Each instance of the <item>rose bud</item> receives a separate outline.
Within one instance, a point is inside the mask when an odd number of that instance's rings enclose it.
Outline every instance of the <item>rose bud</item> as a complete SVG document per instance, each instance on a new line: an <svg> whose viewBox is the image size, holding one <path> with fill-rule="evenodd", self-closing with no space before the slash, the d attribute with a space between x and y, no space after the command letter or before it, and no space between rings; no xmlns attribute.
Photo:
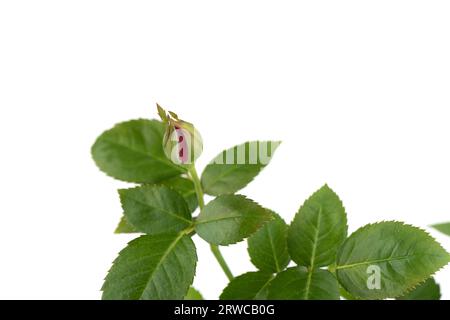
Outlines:
<svg viewBox="0 0 450 320"><path fill-rule="evenodd" d="M170 111L167 112L157 104L158 113L166 127L163 139L163 148L166 155L173 162L180 165L190 165L194 163L197 158L201 155L203 148L202 138L200 134L191 123L179 119L177 114Z"/></svg>

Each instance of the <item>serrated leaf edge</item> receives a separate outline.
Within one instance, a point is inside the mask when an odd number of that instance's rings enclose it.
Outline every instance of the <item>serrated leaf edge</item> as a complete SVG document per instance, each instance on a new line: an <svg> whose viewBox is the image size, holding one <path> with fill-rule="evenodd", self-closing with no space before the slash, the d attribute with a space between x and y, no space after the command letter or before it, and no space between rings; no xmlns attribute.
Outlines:
<svg viewBox="0 0 450 320"><path fill-rule="evenodd" d="M195 255L194 272L192 278L189 282L187 289L183 296L185 296L193 282L196 275L197 270L198 258L197 249L194 242L191 237L182 231L178 235L172 243L165 252L160 261L156 266L151 274L149 278L150 279L154 273L159 267L161 264L161 262L184 236L189 237L194 247L194 257ZM137 240L142 237L151 236L149 235L140 235L139 237L135 238L127 243L125 247L121 250L117 256L113 261L111 266L106 275L103 279L104 282L100 290L102 292L104 292L104 287L106 280L114 265L118 260L125 249L133 242ZM140 295L142 297L143 290ZM147 286L143 289L145 290Z"/></svg>
<svg viewBox="0 0 450 320"><path fill-rule="evenodd" d="M249 201L263 209L264 209L264 211L268 212L268 220L264 221L262 224L257 227L258 228L246 237L238 241L233 242L225 244L223 244L211 243L213 244L227 247L227 246L235 244L243 241L248 238L254 234L259 230L268 222L273 220L273 216L270 210L264 207L260 204L244 195L240 194L224 194L219 196L212 200L213 201L219 197L224 196L235 196ZM197 219L195 219L194 226L195 227L200 224L204 224L203 223L199 223ZM228 217L224 219L223 220L230 218L234 218L232 217ZM206 242L210 243L210 242L204 239ZM223 219L219 219L218 221L222 220ZM198 236L203 239L200 235ZM205 207L208 205L207 203ZM210 222L212 221L207 221Z"/></svg>
<svg viewBox="0 0 450 320"><path fill-rule="evenodd" d="M127 217L125 208L123 206L123 202L124 192L137 190L154 189L166 189L171 191L175 193L183 200L184 204L186 207L188 212L191 214L187 204L185 200L181 194L175 190L169 187L162 184L161 185L155 184L153 185L143 185L137 186L132 188L118 189L119 196L122 208L124 212L125 217ZM190 220L185 218L181 216L176 215L171 212L162 209L157 207L154 207L146 203L141 203L147 206L157 210L162 211L173 217L188 223L192 225L192 219ZM133 199L133 201L140 202L134 199ZM130 224L133 226L132 222Z"/></svg>
<svg viewBox="0 0 450 320"><path fill-rule="evenodd" d="M358 233L363 231L372 226L387 223L399 223L404 226L410 227L423 232L435 242L447 255L447 263L441 266L433 273L424 278L420 282L413 285L407 288L401 293L399 295L387 297L385 298L396 298L404 295L408 292L410 292L415 289L419 285L424 283L428 278L434 277L434 275L446 266L450 261L450 254L446 250L434 237L430 235L430 233L423 229L419 227L401 221L393 220L383 220L376 222L367 224L353 232L341 245L341 247L338 251L337 257L339 253L348 239L353 235L358 232ZM353 296L361 300L366 299L361 296L350 293ZM340 282L338 277L336 277L340 285L347 291L349 290ZM374 300L383 300L382 298ZM335 267L338 269L338 266Z"/></svg>
<svg viewBox="0 0 450 320"><path fill-rule="evenodd" d="M406 291L399 295L395 297L392 298L396 298L401 297L403 296L410 293L416 289L416 288L425 283L428 279L433 278L435 277L433 276L443 268L446 266L443 266L438 270L427 278L423 280L419 283L410 288L406 289ZM434 280L437 285L439 289L439 294L441 297L441 289L439 284Z"/></svg>
<svg viewBox="0 0 450 320"><path fill-rule="evenodd" d="M259 295L258 294L262 292L262 290L269 287L271 282L275 277L273 273L259 270L257 271L250 271L242 274L236 277L231 281L230 281L227 285L222 291L219 297L219 300L226 300L222 298L222 296L225 291L229 286L232 282L233 280L237 280L249 274L253 274L258 273L264 274L268 276L270 276L269 280L265 282L265 283L259 290L256 294L255 297Z"/></svg>
<svg viewBox="0 0 450 320"><path fill-rule="evenodd" d="M90 149L91 158L94 162L99 170L107 176L113 179L124 182L136 184L142 184L147 182L140 182L132 181L120 178L110 174L101 168L96 160L93 155L93 151L94 147L100 139L105 133L114 129L120 125L131 122L136 122L145 121L156 122L161 123L161 121L155 119L135 118L137 119L132 119L125 121L119 122L115 124L110 128L103 131L95 140ZM181 166L178 166L173 163L169 161L164 163L167 164L180 171L179 175L183 174L183 173L187 172L187 169ZM176 175L170 178L178 177ZM156 158L154 159L158 159L162 161L162 159ZM161 180L157 182L164 181Z"/></svg>
<svg viewBox="0 0 450 320"><path fill-rule="evenodd" d="M291 222L288 226L288 230L287 237L289 238L290 229L294 221L305 206L307 202L317 195L325 190L330 191L338 200L340 205L343 209L345 218L344 220L345 226L345 237L343 241L342 241L340 245L341 247L348 237L348 224L347 213L346 208L343 202L337 193L326 183L325 184L308 197L302 204L294 216ZM310 268L315 269L315 264L312 260L316 257L312 256L309 262L310 266L304 265L298 265L303 266ZM291 257L290 248L289 241L287 241L289 254ZM314 251L316 250L317 244L317 240L314 244ZM340 248L336 249L336 254L335 261L337 258L337 254ZM320 210L322 210L322 206L320 206Z"/></svg>
<svg viewBox="0 0 450 320"><path fill-rule="evenodd" d="M287 239L288 235L289 226L283 218L278 214L274 211L270 209L266 209L271 213L272 217L271 219L267 221L256 231L250 236L247 239L247 252L250 258L251 263L260 271L263 272L270 272L268 271L262 270L256 266L256 265L253 258L250 253L250 246L249 242L250 238L263 228L266 224L276 219L276 215L283 222L285 227L286 227L286 231L284 237L285 242L286 240L286 250L288 251ZM276 265L277 269L276 273L279 273L283 271L283 270L287 268L281 269L278 261L278 257L274 254L274 260L276 261ZM270 240L271 248L272 253L276 253L275 252L273 245L273 239L270 235L271 241ZM291 260L289 253L287 252L289 259L288 264Z"/></svg>
<svg viewBox="0 0 450 320"><path fill-rule="evenodd" d="M224 150L219 153L209 162L205 168L205 170L207 166L216 164L214 162L217 158L225 153L229 150L233 149L241 145L244 145L248 143L261 143L268 142L275 143L276 147L272 150L271 151L270 161L268 162L271 162L275 152L281 144L283 142L280 140L253 140L251 141L247 141L240 144L235 145ZM244 188L254 180L269 163L263 165L259 164L252 164L254 165L258 165L259 167L258 174L253 177L250 180L243 188ZM205 193L216 196L223 195L221 194L217 194L209 193L206 187L204 187L202 182ZM219 178L216 178L214 183L221 180L220 179L226 174L222 174ZM231 168L233 169L226 172L227 174L230 172L234 171L234 167ZM226 194L234 194L232 193L223 193ZM225 165L227 164L222 164ZM202 175L203 177L203 172Z"/></svg>

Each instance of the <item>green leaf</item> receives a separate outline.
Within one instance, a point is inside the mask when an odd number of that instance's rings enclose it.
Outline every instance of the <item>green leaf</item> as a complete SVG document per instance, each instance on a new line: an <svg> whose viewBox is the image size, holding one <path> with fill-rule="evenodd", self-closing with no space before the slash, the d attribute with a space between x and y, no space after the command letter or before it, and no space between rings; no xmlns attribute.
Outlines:
<svg viewBox="0 0 450 320"><path fill-rule="evenodd" d="M439 300L441 296L440 290L440 286L435 282L434 278L429 278L424 282L411 291L400 297L396 300Z"/></svg>
<svg viewBox="0 0 450 320"><path fill-rule="evenodd" d="M260 271L256 272L249 272L239 276L233 279L223 291L220 297L221 300L264 300L267 298L268 290L268 286L273 277L271 273Z"/></svg>
<svg viewBox="0 0 450 320"><path fill-rule="evenodd" d="M288 228L285 222L279 215L272 213L274 218L273 220L268 222L247 240L248 244L248 251L252 262L259 270L274 273L283 271L289 263L290 259L287 248L287 232Z"/></svg>
<svg viewBox="0 0 450 320"><path fill-rule="evenodd" d="M340 296L338 283L334 275L328 271L319 269L309 271L302 267L293 267L295 268L290 268L278 274L271 282L269 289L268 300L339 300Z"/></svg>
<svg viewBox="0 0 450 320"><path fill-rule="evenodd" d="M196 222L195 229L198 235L205 240L210 243L218 245L226 245L238 242L249 236L255 232L266 222L272 218L270 211L262 207L253 201L241 195L222 195L208 203L199 215Z"/></svg>
<svg viewBox="0 0 450 320"><path fill-rule="evenodd" d="M292 259L299 265L306 266L312 269L334 263L336 259L336 252L345 239L347 234L347 220L345 210L339 197L326 185L325 185L306 200L297 213L289 228L288 237L288 243L289 253Z"/></svg>
<svg viewBox="0 0 450 320"><path fill-rule="evenodd" d="M168 121L167 115L165 110L157 103L157 109L158 115L159 115L162 122L167 123Z"/></svg>
<svg viewBox="0 0 450 320"><path fill-rule="evenodd" d="M360 300L356 298L349 293L341 286L339 288L341 297L342 297L346 300Z"/></svg>
<svg viewBox="0 0 450 320"><path fill-rule="evenodd" d="M191 286L188 291L184 299L185 300L204 300L204 299L200 292L193 287Z"/></svg>
<svg viewBox="0 0 450 320"><path fill-rule="evenodd" d="M182 195L188 206L190 212L194 212L198 205L197 198L194 186L192 181L188 179L181 177L176 177L171 179L161 182L161 184L169 187L175 191ZM123 233L139 233L139 231L127 221L125 216L123 216L120 221L118 226L114 232L118 234Z"/></svg>
<svg viewBox="0 0 450 320"><path fill-rule="evenodd" d="M195 211L198 206L197 196L196 194L194 185L192 181L186 178L180 177L176 177L171 179L163 181L160 183L176 191L181 195L182 195L188 206L191 213Z"/></svg>
<svg viewBox="0 0 450 320"><path fill-rule="evenodd" d="M224 151L214 158L211 163L207 165L202 174L201 180L204 191L208 194L217 196L224 194L232 194L243 188L255 178L259 173L270 161L275 151L281 142L277 141L253 141L236 146Z"/></svg>
<svg viewBox="0 0 450 320"><path fill-rule="evenodd" d="M450 261L450 256L429 234L418 228L398 222L381 222L374 224L370 224L354 232L344 243L338 252L336 268L336 274L340 283L349 293L357 298L370 299L381 299L398 297L428 278Z"/></svg>
<svg viewBox="0 0 450 320"><path fill-rule="evenodd" d="M171 232L178 232L190 226L192 222L189 209L183 197L175 191L165 186L157 186L147 185L129 189L123 189L119 190L120 198L126 219L138 231L148 234L157 234Z"/></svg>
<svg viewBox="0 0 450 320"><path fill-rule="evenodd" d="M450 222L448 223L443 223L437 224L430 226L437 230L447 235L450 235Z"/></svg>
<svg viewBox="0 0 450 320"><path fill-rule="evenodd" d="M127 221L125 216L122 216L120 221L114 233L118 234L129 233L139 233L139 231Z"/></svg>
<svg viewBox="0 0 450 320"><path fill-rule="evenodd" d="M141 119L120 123L106 131L98 137L91 150L93 158L99 168L108 175L117 179L130 182L141 183L154 183L174 177L186 171L187 170L172 163L165 155L163 151L162 142L164 129L162 123L155 120L145 120Z"/></svg>
<svg viewBox="0 0 450 320"><path fill-rule="evenodd" d="M183 299L187 292L194 278L197 259L195 246L190 237L182 233L178 234L172 233L155 236L145 235L130 242L127 247L120 252L106 278L102 288L103 294L102 298L106 300L146 300Z"/></svg>

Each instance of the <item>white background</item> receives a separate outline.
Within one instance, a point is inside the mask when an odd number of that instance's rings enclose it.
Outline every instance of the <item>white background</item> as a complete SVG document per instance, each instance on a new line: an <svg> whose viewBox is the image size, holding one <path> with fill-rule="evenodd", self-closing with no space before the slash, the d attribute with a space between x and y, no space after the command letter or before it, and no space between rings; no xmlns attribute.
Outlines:
<svg viewBox="0 0 450 320"><path fill-rule="evenodd" d="M243 193L277 212L289 222L304 199L326 182L338 193L346 205L351 232L366 223L382 220L401 220L423 227L450 219L449 183L450 29L450 3L446 1L224 1L40 1L0 0L0 298L98 299L103 277L117 253L133 236L112 234L122 212L115 189L127 185L115 181L98 171L90 157L90 147L98 134L118 122L139 117L154 118L156 101L195 123L204 136L205 150L199 163L199 170L221 149L251 139L280 139L284 141L272 163ZM197 239L200 256L195 284L207 298L217 298L227 281L205 245ZM253 269L248 261L245 242L223 250L235 275ZM450 298L449 271L449 266L437 275L445 298ZM449 251L450 238L429 230Z"/></svg>

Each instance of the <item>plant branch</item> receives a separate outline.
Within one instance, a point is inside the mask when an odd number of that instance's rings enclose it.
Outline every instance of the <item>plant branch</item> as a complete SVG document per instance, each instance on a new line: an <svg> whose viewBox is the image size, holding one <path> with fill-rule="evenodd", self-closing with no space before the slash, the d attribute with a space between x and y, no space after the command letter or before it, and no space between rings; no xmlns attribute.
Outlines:
<svg viewBox="0 0 450 320"><path fill-rule="evenodd" d="M189 175L194 184L194 186L196 193L200 210L200 211L204 209L204 193L202 188L201 183L194 165L189 168ZM234 279L234 277L223 256L220 251L218 245L210 244L211 251L221 267L223 271L227 277L230 281Z"/></svg>
<svg viewBox="0 0 450 320"><path fill-rule="evenodd" d="M195 191L197 196L198 203L200 210L203 210L204 206L204 195L200 180L198 176L197 172L194 165L192 165L189 169L189 175L194 184Z"/></svg>

